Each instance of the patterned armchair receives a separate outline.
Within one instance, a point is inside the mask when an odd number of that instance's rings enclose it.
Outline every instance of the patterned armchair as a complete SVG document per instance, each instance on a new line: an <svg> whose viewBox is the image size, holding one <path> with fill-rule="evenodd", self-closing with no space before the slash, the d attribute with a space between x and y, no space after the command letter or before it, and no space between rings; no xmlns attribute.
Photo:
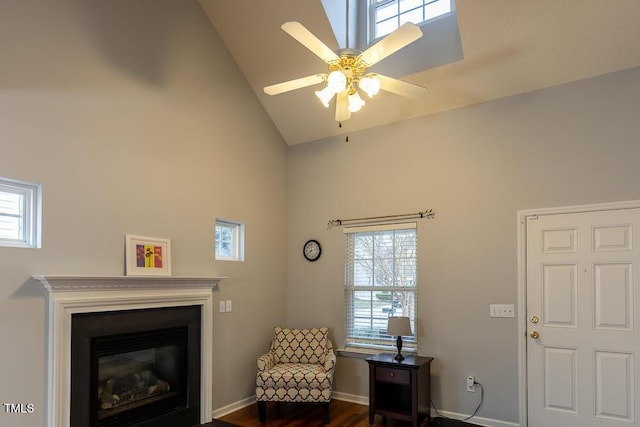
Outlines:
<svg viewBox="0 0 640 427"><path fill-rule="evenodd" d="M329 423L329 410L336 359L331 342L328 338L328 328L294 329L276 327L270 351L257 359L256 396L260 421L264 422L266 418L266 401L283 402L303 402L320 403L325 406L325 423Z"/></svg>

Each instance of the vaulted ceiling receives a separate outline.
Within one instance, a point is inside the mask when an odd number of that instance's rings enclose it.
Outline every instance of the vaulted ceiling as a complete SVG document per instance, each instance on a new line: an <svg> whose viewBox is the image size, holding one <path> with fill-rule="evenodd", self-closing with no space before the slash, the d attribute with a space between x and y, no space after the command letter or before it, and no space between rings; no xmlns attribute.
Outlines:
<svg viewBox="0 0 640 427"><path fill-rule="evenodd" d="M314 95L314 91L322 87L314 86L274 96L267 96L262 87L284 81L326 71L326 64L279 28L285 21L298 21L334 50L339 48L320 0L199 0L213 25L286 142L290 145L303 143L461 107L640 66L640 0L455 0L464 59L430 68L405 76L392 76L430 89L426 97L416 100L382 92L340 127L334 119L334 109L325 109ZM395 61L392 55L386 61Z"/></svg>

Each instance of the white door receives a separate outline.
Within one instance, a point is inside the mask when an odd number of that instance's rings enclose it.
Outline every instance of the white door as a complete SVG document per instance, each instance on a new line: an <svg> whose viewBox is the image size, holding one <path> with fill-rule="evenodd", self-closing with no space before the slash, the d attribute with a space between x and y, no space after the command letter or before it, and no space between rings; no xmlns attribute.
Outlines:
<svg viewBox="0 0 640 427"><path fill-rule="evenodd" d="M527 218L527 371L528 427L534 427L615 427L640 424L640 292L635 275L640 272L640 208L607 211L543 215Z"/></svg>

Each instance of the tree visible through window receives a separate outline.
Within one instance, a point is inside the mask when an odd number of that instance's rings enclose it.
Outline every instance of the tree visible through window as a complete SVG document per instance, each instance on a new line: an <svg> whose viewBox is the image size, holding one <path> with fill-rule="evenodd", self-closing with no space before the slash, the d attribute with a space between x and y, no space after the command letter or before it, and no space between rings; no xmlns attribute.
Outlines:
<svg viewBox="0 0 640 427"><path fill-rule="evenodd" d="M416 348L415 334L417 297L417 280L416 260L417 244L415 223L365 227L357 227L345 228L346 257L345 274L346 314L346 328L347 346L377 346L393 346L396 338L386 334L388 316L406 316L410 318L414 336L404 338L406 348Z"/></svg>
<svg viewBox="0 0 640 427"><path fill-rule="evenodd" d="M215 235L214 239L215 243L215 258L218 260L222 260L243 261L244 257L244 252L243 248L244 244L244 227L241 223L217 219L215 226Z"/></svg>

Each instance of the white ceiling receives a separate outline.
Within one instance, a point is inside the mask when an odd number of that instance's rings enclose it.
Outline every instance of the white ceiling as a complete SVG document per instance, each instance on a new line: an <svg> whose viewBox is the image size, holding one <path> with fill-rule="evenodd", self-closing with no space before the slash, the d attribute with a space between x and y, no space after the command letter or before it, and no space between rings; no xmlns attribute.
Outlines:
<svg viewBox="0 0 640 427"><path fill-rule="evenodd" d="M247 80L287 143L293 145L465 106L626 69L640 66L640 0L455 0L464 59L407 76L401 79L429 88L429 94L418 101L382 92L339 128L335 121L333 108L325 109L314 96L315 86L275 96L264 95L263 86L326 71L326 64L279 28L285 21L299 21L333 50L338 47L320 0L199 0Z"/></svg>

